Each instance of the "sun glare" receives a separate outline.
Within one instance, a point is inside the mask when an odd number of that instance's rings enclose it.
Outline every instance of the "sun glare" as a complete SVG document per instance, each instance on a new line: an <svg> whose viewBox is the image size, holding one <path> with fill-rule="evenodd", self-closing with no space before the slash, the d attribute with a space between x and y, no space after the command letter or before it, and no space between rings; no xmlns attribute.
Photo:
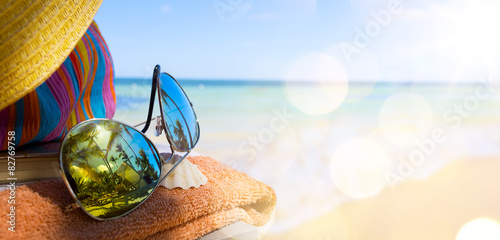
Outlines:
<svg viewBox="0 0 500 240"><path fill-rule="evenodd" d="M436 44L437 49L443 50L449 55L451 59L458 61L457 72L454 78L459 78L467 72L477 70L469 68L481 66L487 70L491 70L495 64L495 58L500 54L500 32L497 25L500 21L500 1L480 0L478 1L461 1L451 6L441 7L437 7L437 20L434 25Z"/></svg>

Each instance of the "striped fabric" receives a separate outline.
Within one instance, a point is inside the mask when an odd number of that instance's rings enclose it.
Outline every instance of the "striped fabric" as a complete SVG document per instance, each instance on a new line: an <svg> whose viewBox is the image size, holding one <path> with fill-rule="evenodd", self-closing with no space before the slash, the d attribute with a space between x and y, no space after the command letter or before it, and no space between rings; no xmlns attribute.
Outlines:
<svg viewBox="0 0 500 240"><path fill-rule="evenodd" d="M42 84L22 99L0 111L0 141L1 151L8 148L8 135L9 131L15 131L15 141L16 147L30 143L51 141L60 139L74 125L84 120L94 118L112 118L115 112L116 102L113 83L114 77L113 62L107 46L95 22L93 22L77 45L61 66Z"/></svg>

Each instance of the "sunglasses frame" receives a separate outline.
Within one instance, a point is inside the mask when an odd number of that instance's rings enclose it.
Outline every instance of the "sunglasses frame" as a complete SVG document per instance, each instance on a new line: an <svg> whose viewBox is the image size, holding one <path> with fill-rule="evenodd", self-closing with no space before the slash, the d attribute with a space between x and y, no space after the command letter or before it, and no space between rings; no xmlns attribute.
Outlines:
<svg viewBox="0 0 500 240"><path fill-rule="evenodd" d="M167 130L167 126L165 124L165 117L163 113L163 105L161 101L161 82L159 78L162 74L166 74L178 85L184 96L189 103L193 112L196 121L197 133L196 141L192 145L165 175L165 176L158 181L153 190L145 199L132 209L125 213L114 217L103 219L104 218L99 218L89 213L83 206L72 189L64 171L64 168L62 158L62 153L64 145L62 141L59 152L59 158L60 172L66 186L76 202L66 206L66 212L71 211L77 208L81 208L88 215L94 219L102 221L115 219L128 214L144 203L152 194L152 193L179 164L181 162L186 158L199 141L200 137L200 128L197 116L193 108L193 105L182 87L176 79L171 75L165 72L161 72L161 68L160 65L156 65L153 73L149 110L147 119L145 123L145 127L141 130L136 129L137 125L135 127L117 120L107 119L99 118L101 119L90 119L79 123L71 128L68 133L78 126L79 126L87 122L98 121L110 121L120 123L137 131L145 138L159 157L159 166L160 170L159 177L163 174L163 163L167 163L175 156L175 152L182 152L175 147ZM152 120L152 114L154 106L155 96L156 92L158 92L159 106L160 110L161 126L162 127L170 146L171 154L167 160L163 159L153 142L145 134L149 127Z"/></svg>
<svg viewBox="0 0 500 240"><path fill-rule="evenodd" d="M160 79L161 74L165 74L169 76L179 87L186 99L189 103L194 115L196 121L198 134L196 141L192 145L187 151L192 150L196 145L199 140L200 136L200 129L199 124L196 113L193 108L193 105L189 98L182 87L176 79L170 74L165 72L161 72L161 68L160 65L156 65L154 69L152 81L152 88L151 92L149 110L147 119L145 123L145 127L140 131L144 133L148 130L151 120L153 120L152 115L154 105L155 95L158 91L158 97L161 116L162 120L161 122L169 143L173 152L174 149L179 152L184 152L176 148L174 144L172 144L168 131L166 131L167 127L165 124L165 117L163 114L163 105L161 102L161 83Z"/></svg>
<svg viewBox="0 0 500 240"><path fill-rule="evenodd" d="M161 74L166 74L178 85L184 96L189 103L194 115L196 121L197 129L197 139L181 158L167 173L160 181L160 183L177 167L179 163L183 161L191 151L197 144L200 138L200 128L198 120L196 113L193 108L193 105L189 98L182 87L176 79L171 75L165 72L161 72L161 67L157 64L154 69L153 73L152 82L152 87L151 92L149 109L147 119L144 128L140 131L145 134L149 127L152 120L152 113L154 108L154 104L156 92L158 92L158 99L160 111L161 123L162 127L170 146L171 151L171 155L167 160L163 159L164 163L169 162L171 158L175 155L175 152L183 152L175 147L167 130L167 126L165 125L166 119L163 113L163 105L161 101L161 83L160 78Z"/></svg>

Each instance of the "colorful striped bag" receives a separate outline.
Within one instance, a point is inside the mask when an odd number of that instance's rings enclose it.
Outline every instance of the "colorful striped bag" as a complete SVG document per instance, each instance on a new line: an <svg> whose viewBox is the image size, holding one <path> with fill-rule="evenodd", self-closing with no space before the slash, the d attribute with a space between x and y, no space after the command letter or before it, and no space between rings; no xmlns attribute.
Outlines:
<svg viewBox="0 0 500 240"><path fill-rule="evenodd" d="M114 79L113 62L108 48L95 22L93 22L89 27L84 35L64 62L46 81L20 100L0 111L0 146L2 151L8 148L8 134L15 132L15 143L16 147L27 144L41 142L46 142L61 139L71 127L84 120L94 118L112 118L115 112L116 102L113 83Z"/></svg>

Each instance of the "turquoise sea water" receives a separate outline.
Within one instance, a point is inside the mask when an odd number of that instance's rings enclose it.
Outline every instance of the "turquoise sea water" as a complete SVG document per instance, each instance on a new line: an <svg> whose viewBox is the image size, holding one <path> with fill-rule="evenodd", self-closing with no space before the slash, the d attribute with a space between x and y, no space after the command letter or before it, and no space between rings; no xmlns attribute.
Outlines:
<svg viewBox="0 0 500 240"><path fill-rule="evenodd" d="M500 88L488 83L455 84L407 83L351 83L341 86L316 83L300 84L288 84L281 82L180 80L181 84L193 103L200 123L201 137L195 151L223 162L273 187L277 195L277 209L274 219L270 225L270 231L283 231L332 209L342 202L370 197L387 188L396 187L399 182L411 179L425 178L452 161L475 156L500 156L500 135L491 133L500 131ZM116 79L117 111L114 118L133 125L145 121L150 97L150 80L132 79ZM352 145L357 139L368 139L368 144ZM150 137L155 141L166 143L165 136ZM399 176L396 183L386 176ZM341 149L347 149L353 154L347 154ZM343 178L342 172L352 173Z"/></svg>

